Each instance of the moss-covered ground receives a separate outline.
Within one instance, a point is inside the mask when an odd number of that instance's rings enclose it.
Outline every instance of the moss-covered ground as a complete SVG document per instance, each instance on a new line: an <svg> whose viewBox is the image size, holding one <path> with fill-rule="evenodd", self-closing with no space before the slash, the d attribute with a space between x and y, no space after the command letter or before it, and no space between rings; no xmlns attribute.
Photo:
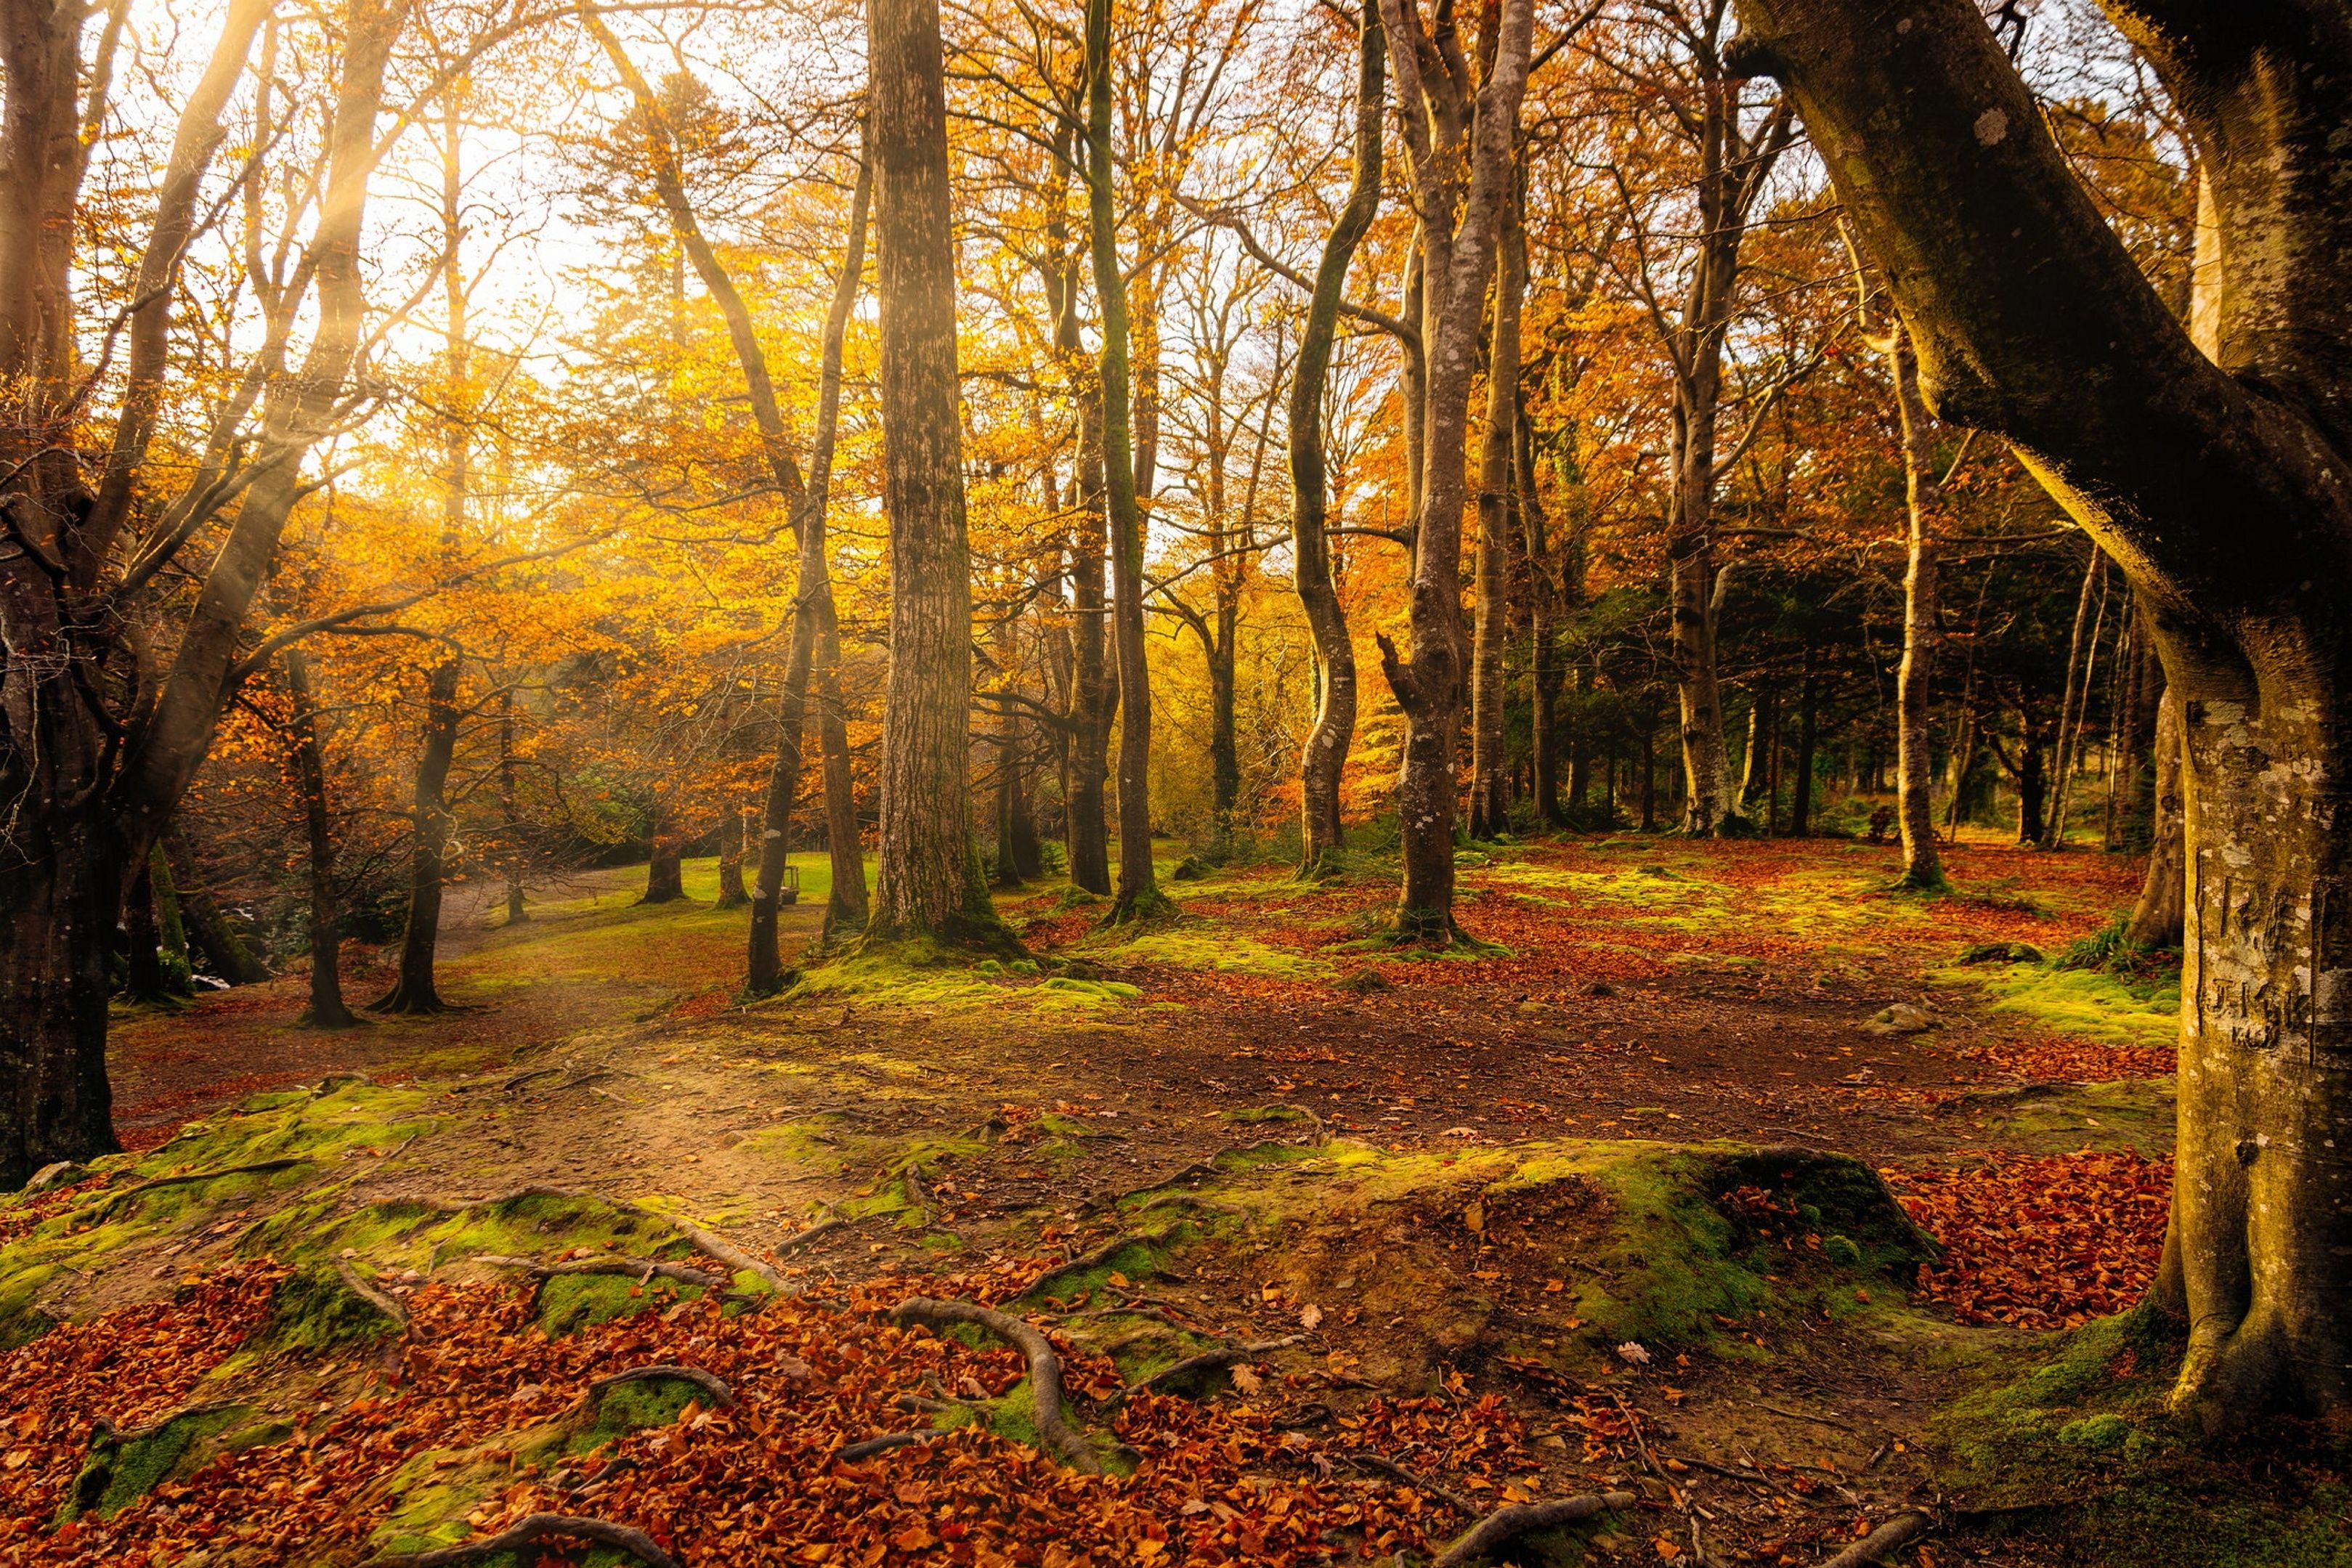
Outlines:
<svg viewBox="0 0 2352 1568"><path fill-rule="evenodd" d="M1394 895L1376 860L1307 883L1277 866L1161 867L1178 919L1105 930L1101 904L1056 882L996 894L1029 956L981 960L907 949L810 960L780 998L740 994L742 913L712 909L713 868L690 862L686 903L643 907L629 871L544 890L520 927L476 897L453 899L445 985L468 1010L332 1035L297 1028L299 977L130 1021L121 1032L125 1120L137 1143L65 1192L0 1203L0 1347L164 1301L226 1269L289 1269L266 1325L225 1346L172 1407L217 1406L135 1441L83 1450L41 1514L139 1517L150 1492L239 1445L296 1442L303 1410L344 1406L396 1377L400 1335L382 1309L445 1290L514 1292L529 1333L557 1343L709 1311L724 1325L772 1309L761 1278L714 1263L675 1218L768 1259L814 1301L850 1301L870 1288L954 1295L984 1277L1103 1369L1077 1408L1113 1470L1139 1462L1114 1433L1117 1388L1241 1341L1276 1348L1183 1379L1188 1396L1290 1420L1302 1444L1380 1443L1462 1488L1500 1472L1447 1456L1488 1421L1533 1487L1628 1486L1640 1507L1558 1547L1563 1561L1673 1561L1698 1532L1718 1563L1811 1563L1862 1523L1916 1502L1947 1509L1936 1561L2256 1563L2336 1561L2342 1488L2324 1450L2260 1473L2230 1470L2156 1416L2168 1350L2147 1324L2099 1320L2063 1342L1954 1315L1913 1278L1935 1255L1876 1173L2104 1151L2168 1154L2171 1103L2159 1057L2172 999L2143 981L2027 958L1960 962L1990 943L2057 955L2098 931L2134 887L2125 862L1963 843L1946 898L1892 893L1891 852L1849 842L1703 844L1626 836L1483 844L1463 857L1461 924L1478 943L1432 963L1372 944ZM342 1561L462 1539L521 1477L573 1473L599 1450L641 1452L697 1396L656 1381L573 1409L519 1404L509 1430L406 1456L373 1487ZM1036 1437L1024 1382L929 1388L923 1423ZM2201 1509L2221 1522L2196 1558L2134 1556ZM787 939L803 941L822 904L822 862L810 859ZM718 1288L644 1273L646 1264L718 1271ZM2113 1253L2144 1270L2147 1239L2118 1233ZM1917 1010L1898 1030L1863 1027L1895 1008ZM1433 1433L1400 1448L1408 1409ZM353 953L355 999L375 969Z"/></svg>

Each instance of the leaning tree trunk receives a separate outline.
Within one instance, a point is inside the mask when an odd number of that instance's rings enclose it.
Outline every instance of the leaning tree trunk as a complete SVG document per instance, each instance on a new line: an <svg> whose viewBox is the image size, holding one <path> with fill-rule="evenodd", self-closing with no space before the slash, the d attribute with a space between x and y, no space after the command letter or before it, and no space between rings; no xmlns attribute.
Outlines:
<svg viewBox="0 0 2352 1568"><path fill-rule="evenodd" d="M882 501L888 529L892 583L882 758L879 866L868 932L872 937L1008 946L1012 941L990 905L971 836L967 797L971 657L970 569L962 474L953 264L941 44L937 0L868 0L868 157L874 170L879 351L877 378L883 430Z"/></svg>
<svg viewBox="0 0 2352 1568"><path fill-rule="evenodd" d="M294 780L303 816L308 853L308 938L310 949L310 1002L299 1021L315 1029L353 1028L362 1021L350 1011L342 997L340 967L341 911L335 887L336 850L322 750L307 655L291 646L285 654Z"/></svg>
<svg viewBox="0 0 2352 1568"><path fill-rule="evenodd" d="M1086 32L1087 115L1084 166L1088 199L1091 259L1099 316L1098 394L1107 516L1112 569L1111 629L1120 694L1117 791L1120 874L1108 922L1123 923L1160 917L1173 908L1158 886L1152 861L1149 769L1151 724L1142 576L1145 543L1131 438L1128 288L1117 246L1111 71L1111 0L1087 0Z"/></svg>
<svg viewBox="0 0 2352 1568"><path fill-rule="evenodd" d="M1349 193L1327 239L1315 279L1287 406L1287 459L1293 487L1292 538L1296 581L1320 674L1315 719L1302 751L1302 876L1318 877L1337 871L1343 842L1341 785L1346 757L1352 740L1359 700L1357 663L1337 582L1328 528L1329 496L1324 442L1324 400L1339 312L1352 260L1379 208L1381 183L1386 47L1377 0L1364 0L1360 10L1353 174Z"/></svg>
<svg viewBox="0 0 2352 1568"><path fill-rule="evenodd" d="M442 1012L446 1005L436 989L436 963L446 874L446 853L451 821L446 789L458 727L456 700L459 666L455 657L438 664L428 677L423 742L412 797L413 843L410 872L410 894L396 979L391 990L371 1005L371 1009L401 1015Z"/></svg>
<svg viewBox="0 0 2352 1568"><path fill-rule="evenodd" d="M1423 302L1418 321L1427 361L1419 434L1423 453L1408 604L1412 653L1407 661L1383 635L1380 641L1383 672L1405 716L1404 756L1397 791L1404 867L1394 936L1402 941L1450 943L1460 936L1454 915L1454 758L1461 720L1464 664L1459 577L1462 515L1467 502L1467 413L1480 328L1513 174L1518 114L1528 71L1533 10L1528 0L1506 0L1488 16L1493 46L1483 80L1475 82L1459 51L1440 47L1424 26L1418 0L1382 0L1381 13L1398 89L1410 185L1420 217Z"/></svg>
<svg viewBox="0 0 2352 1568"><path fill-rule="evenodd" d="M2343 610L2352 580L2352 374L2341 350L2352 330L2352 12L2341 4L2248 8L2114 4L2122 30L2151 58L2200 156L2200 220L2189 330L2185 330L2095 208L1972 0L1912 0L1897 30L1869 0L1745 0L1742 67L1781 75L1916 334L1927 401L1942 415L2003 435L2147 602L2180 721L2187 889L2174 1207L2154 1299L2189 1324L2173 1408L2211 1428L2249 1426L2282 1406L2342 1420L2352 1405L2352 1250L2343 1244L2352 1197L2352 913L2351 747L2343 728L2352 627Z"/></svg>
<svg viewBox="0 0 2352 1568"><path fill-rule="evenodd" d="M1479 534L1474 555L1474 625L1470 680L1472 759L1468 827L1472 838L1492 839L1508 831L1508 794L1504 722L1505 693L1504 650L1507 638L1507 585L1517 504L1513 447L1518 423L1519 319L1526 281L1525 244L1517 236L1517 198L1506 195L1488 340L1486 423L1481 444L1477 508Z"/></svg>

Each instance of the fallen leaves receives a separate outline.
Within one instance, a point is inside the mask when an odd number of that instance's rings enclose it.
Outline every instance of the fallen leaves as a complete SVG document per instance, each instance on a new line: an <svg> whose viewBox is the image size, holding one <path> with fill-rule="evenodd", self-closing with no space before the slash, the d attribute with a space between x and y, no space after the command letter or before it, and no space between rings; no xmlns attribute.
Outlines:
<svg viewBox="0 0 2352 1568"><path fill-rule="evenodd" d="M2158 1259L2170 1201L2172 1165L2126 1150L2045 1156L1987 1154L1958 1166L1922 1166L1881 1171L1914 1220L1945 1245L1943 1262L1921 1270L1920 1287L1963 1322L2041 1330L2069 1327L2126 1309L2144 1296Z"/></svg>

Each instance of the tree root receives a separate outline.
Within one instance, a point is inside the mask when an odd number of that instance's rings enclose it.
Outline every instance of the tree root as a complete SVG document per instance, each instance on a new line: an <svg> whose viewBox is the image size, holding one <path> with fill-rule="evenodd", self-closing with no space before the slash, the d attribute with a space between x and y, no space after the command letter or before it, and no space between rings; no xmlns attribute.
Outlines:
<svg viewBox="0 0 2352 1568"><path fill-rule="evenodd" d="M346 1288L396 1323L404 1337L410 1332L411 1321L405 1307L395 1298L365 1281L347 1260L338 1260L335 1268Z"/></svg>
<svg viewBox="0 0 2352 1568"><path fill-rule="evenodd" d="M587 1388L587 1396L593 1403L609 1389L634 1382L657 1380L681 1381L693 1385L709 1396L708 1408L730 1408L737 1401L729 1385L718 1377L701 1369L669 1364L655 1364L633 1368L591 1381Z"/></svg>
<svg viewBox="0 0 2352 1568"><path fill-rule="evenodd" d="M1090 1209L1115 1208L1136 1197L1155 1193L1197 1177L1212 1177L1233 1174L1216 1162L1231 1155L1247 1156L1273 1148L1295 1147L1281 1139L1264 1139L1249 1145L1235 1145L1218 1150L1206 1160L1195 1162L1168 1176L1150 1184L1107 1197L1087 1199L1084 1207Z"/></svg>
<svg viewBox="0 0 2352 1568"><path fill-rule="evenodd" d="M1864 1568L1881 1563L1886 1556L1927 1531L1935 1522L1930 1515L1914 1509L1896 1515L1865 1537L1820 1564L1820 1568Z"/></svg>
<svg viewBox="0 0 2352 1568"><path fill-rule="evenodd" d="M1353 1452L1343 1456L1345 1461L1359 1468L1385 1475L1419 1492L1439 1500L1466 1517L1475 1519L1478 1513L1477 1504L1461 1495L1426 1479L1383 1457L1367 1452Z"/></svg>
<svg viewBox="0 0 2352 1568"><path fill-rule="evenodd" d="M1225 1369L1234 1364L1298 1343L1307 1336L1296 1333L1277 1340L1224 1346L1186 1358L1123 1387L1105 1400L1105 1408L1114 1408L1137 1394L1146 1392L1161 1384L1174 1382L1190 1375Z"/></svg>
<svg viewBox="0 0 2352 1568"><path fill-rule="evenodd" d="M805 1245L833 1230L856 1223L855 1219L843 1217L836 1211L812 1224L778 1244L777 1251L782 1252L791 1250Z"/></svg>
<svg viewBox="0 0 2352 1568"><path fill-rule="evenodd" d="M690 1220L635 1205L636 1211L671 1226L706 1254L736 1272L752 1272L781 1295L793 1293L779 1270Z"/></svg>
<svg viewBox="0 0 2352 1568"><path fill-rule="evenodd" d="M1048 1447L1073 1469L1087 1474L1101 1474L1102 1461L1083 1436L1066 1422L1061 1363L1045 1334L1021 1320L970 1302L916 1297L898 1304L889 1315L898 1324L919 1323L935 1328L961 1324L982 1329L1022 1351L1027 1358L1034 1425Z"/></svg>
<svg viewBox="0 0 2352 1568"><path fill-rule="evenodd" d="M172 1186L203 1183L238 1175L268 1173L313 1163L310 1158L290 1156L154 1178L104 1196L89 1223L103 1223L121 1207L139 1196Z"/></svg>
<svg viewBox="0 0 2352 1568"><path fill-rule="evenodd" d="M1496 1549L1528 1532L1586 1520L1604 1511L1622 1511L1633 1505L1635 1499L1632 1493L1612 1492L1601 1494L1586 1494L1557 1501L1507 1506L1491 1513L1436 1559L1433 1568L1458 1568L1492 1553Z"/></svg>
<svg viewBox="0 0 2352 1568"><path fill-rule="evenodd" d="M475 1256L468 1260L482 1265L521 1270L540 1280L560 1276L584 1275L615 1275L635 1277L641 1285L656 1277L711 1290L724 1289L731 1281L709 1271L665 1260L621 1256L559 1260L551 1264L509 1255L485 1254Z"/></svg>
<svg viewBox="0 0 2352 1568"><path fill-rule="evenodd" d="M1042 1274L1021 1292L1021 1297L1051 1296L1048 1285L1103 1265L1120 1251L1131 1246L1149 1246L1161 1239L1161 1236L1139 1233L1124 1233L1112 1239L1088 1252L1060 1264Z"/></svg>
<svg viewBox="0 0 2352 1568"><path fill-rule="evenodd" d="M949 1434L937 1430L920 1430L882 1435L856 1443L845 1446L833 1456L837 1462L857 1462L899 1448L929 1441Z"/></svg>
<svg viewBox="0 0 2352 1568"><path fill-rule="evenodd" d="M551 1537L587 1541L630 1553L650 1568L683 1568L678 1560L637 1529L598 1520L545 1513L530 1515L499 1534L420 1553L386 1555L372 1559L368 1568L451 1568L515 1552Z"/></svg>

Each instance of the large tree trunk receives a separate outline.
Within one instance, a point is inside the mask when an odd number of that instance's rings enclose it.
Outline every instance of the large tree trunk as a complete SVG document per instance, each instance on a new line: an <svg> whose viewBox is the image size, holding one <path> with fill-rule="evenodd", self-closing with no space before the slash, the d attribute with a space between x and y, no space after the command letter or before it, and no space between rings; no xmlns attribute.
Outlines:
<svg viewBox="0 0 2352 1568"><path fill-rule="evenodd" d="M1547 517L1538 479L1533 426L1522 397L1514 442L1514 480L1525 538L1530 576L1531 700L1530 789L1540 823L1555 829L1568 825L1560 797L1559 729L1559 703L1565 674L1559 661L1556 618L1566 606L1569 573L1554 562ZM1581 547L1573 535L1567 547L1572 553Z"/></svg>
<svg viewBox="0 0 2352 1568"><path fill-rule="evenodd" d="M748 906L750 898L743 876L745 831L742 813L730 804L721 810L718 831L718 890L714 907L722 911Z"/></svg>
<svg viewBox="0 0 2352 1568"><path fill-rule="evenodd" d="M1479 533L1474 557L1474 628L1470 681L1472 755L1468 829L1473 838L1491 839L1508 831L1508 777L1506 765L1504 650L1508 638L1507 599L1512 538L1518 519L1513 449L1518 424L1519 323L1527 275L1526 247L1515 193L1506 197L1488 340L1486 423L1481 444L1477 508Z"/></svg>
<svg viewBox="0 0 2352 1568"><path fill-rule="evenodd" d="M1120 851L1118 884L1108 921L1118 923L1159 917L1173 908L1158 887L1152 862L1149 767L1151 728L1142 576L1145 543L1131 435L1128 288L1117 247L1110 47L1111 0L1087 0L1087 122L1084 167L1088 197L1090 255L1099 315L1098 398L1112 580L1111 626L1120 694L1117 796Z"/></svg>
<svg viewBox="0 0 2352 1568"><path fill-rule="evenodd" d="M1507 0L1490 14L1485 78L1475 84L1461 52L1439 47L1424 28L1418 0L1382 0L1381 13L1399 93L1410 185L1418 212L1423 301L1417 323L1427 355L1420 436L1423 447L1408 603L1412 653L1408 661L1382 636L1382 670L1406 716L1404 755L1397 793L1404 863L1395 936L1404 941L1449 943L1460 936L1454 916L1454 755L1461 725L1464 664L1459 576L1462 517L1467 502L1466 441L1472 372L1514 169L1517 120L1529 63L1532 8L1528 0Z"/></svg>
<svg viewBox="0 0 2352 1568"><path fill-rule="evenodd" d="M299 647L289 647L284 657L289 701L289 732L294 780L302 812L308 852L310 1001L300 1021L315 1029L353 1028L362 1021L350 1011L341 995L340 966L341 911L335 885L336 850L321 743L307 657Z"/></svg>
<svg viewBox="0 0 2352 1568"><path fill-rule="evenodd" d="M2003 435L2148 603L2183 731L2187 905L2174 1209L2156 1299L2189 1323L2174 1408L2213 1427L2244 1426L2281 1405L2342 1418L2352 1401L2352 1252L2342 1245L2352 1198L2352 836L2342 831L2352 764L2342 727L2352 561L2352 376L2341 347L2352 335L2352 16L2342 5L2256 8L2115 3L2116 21L2155 64L2200 155L2201 191L2190 331L2185 331L2099 216L2045 128L2035 102L1969 0L1914 0L1897 30L1866 0L1747 0L1748 65L1783 76L1859 228L1890 277L1919 347L1924 392L1938 413Z"/></svg>
<svg viewBox="0 0 2352 1568"><path fill-rule="evenodd" d="M1386 46L1376 0L1364 0L1360 10L1353 175L1349 195L1326 241L1312 291L1287 406L1287 457L1293 489L1292 538L1295 582L1307 619L1319 675L1315 719L1302 751L1302 876L1320 876L1337 869L1344 835L1339 796L1346 757L1352 740L1359 700L1357 664L1343 606L1339 599L1328 527L1329 492L1324 445L1324 400L1339 312L1353 258L1378 210L1381 185Z"/></svg>
<svg viewBox="0 0 2352 1568"><path fill-rule="evenodd" d="M648 861L646 888L637 903L641 904L656 904L685 900L682 870L683 844L667 816L657 807L652 811L647 834Z"/></svg>
<svg viewBox="0 0 2352 1568"><path fill-rule="evenodd" d="M1012 941L990 905L971 835L967 796L971 666L970 559L967 547L942 57L937 0L868 0L868 158L874 171L879 349L877 377L883 429L882 496L890 547L889 656L882 751L879 866L868 935L882 939L929 938L1003 947Z"/></svg>
<svg viewBox="0 0 2352 1568"><path fill-rule="evenodd" d="M441 1012L446 1005L436 991L436 967L451 816L446 799L446 780L452 766L458 727L456 702L459 666L453 657L436 665L428 677L423 739L412 795L413 841L409 900L396 980L391 990L370 1006L373 1010L401 1014Z"/></svg>

